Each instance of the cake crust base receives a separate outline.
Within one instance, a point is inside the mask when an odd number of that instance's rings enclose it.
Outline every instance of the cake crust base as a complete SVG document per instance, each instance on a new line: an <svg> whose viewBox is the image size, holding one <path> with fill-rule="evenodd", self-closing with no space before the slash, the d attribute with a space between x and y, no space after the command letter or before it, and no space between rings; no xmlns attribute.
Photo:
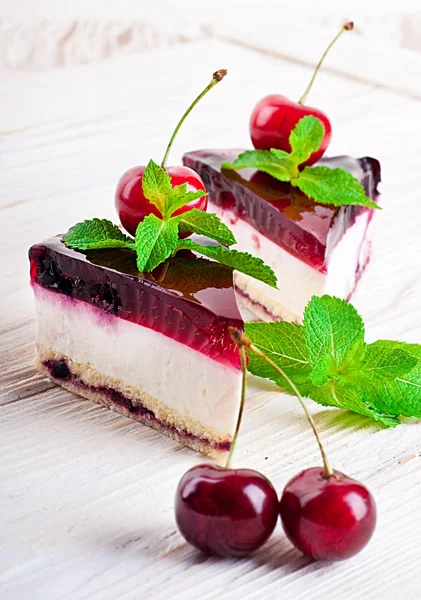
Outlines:
<svg viewBox="0 0 421 600"><path fill-rule="evenodd" d="M67 390L83 398L97 403L148 426L184 445L194 450L212 458L218 462L222 462L230 448L231 442L231 437L222 435L198 422L181 415L167 406L161 401L142 391L126 385L122 381L111 378L100 373L89 364L81 364L73 361L68 357L59 356L51 347L50 349L39 343L36 348L36 368L43 374ZM68 371L65 376L54 377L54 365L58 362L66 364Z"/></svg>

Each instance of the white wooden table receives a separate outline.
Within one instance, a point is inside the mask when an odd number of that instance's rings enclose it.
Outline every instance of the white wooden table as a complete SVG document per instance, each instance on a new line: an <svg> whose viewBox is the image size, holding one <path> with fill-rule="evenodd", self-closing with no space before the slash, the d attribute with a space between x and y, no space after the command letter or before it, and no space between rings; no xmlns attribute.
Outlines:
<svg viewBox="0 0 421 600"><path fill-rule="evenodd" d="M253 39L248 49L240 29L214 32L214 39L84 66L42 73L2 73L3 89L0 114L1 146L1 372L3 388L0 411L0 599L54 600L167 598L176 599L238 598L415 600L421 596L421 561L419 553L421 534L421 424L408 423L390 431L352 413L324 409L309 402L334 467L364 481L375 494L379 511L378 528L368 548L347 563L315 564L294 550L279 527L269 542L249 559L236 561L208 558L184 544L174 522L173 497L178 480L187 468L201 461L201 457L149 429L55 387L33 370L34 316L28 278L27 247L83 218L98 216L114 218L113 193L116 180L125 169L153 157L159 161L177 117L217 68L227 67L230 75L195 109L178 138L171 158L174 164L185 150L207 147L249 146L247 120L254 103L270 91L299 97L310 74L304 53L277 38L277 54L271 57L271 37ZM374 257L353 300L366 321L368 339L391 338L421 342L421 195L419 182L420 88L421 59L394 51L386 70L384 53L349 36L320 77L310 100L331 115L334 133L330 152L377 156L383 164L382 212L376 215ZM267 474L279 489L300 469L321 463L315 442L295 399L276 393L270 385L253 385L236 458L237 465L255 468ZM326 40L316 30L307 59L316 56ZM348 57L341 67L341 52Z"/></svg>

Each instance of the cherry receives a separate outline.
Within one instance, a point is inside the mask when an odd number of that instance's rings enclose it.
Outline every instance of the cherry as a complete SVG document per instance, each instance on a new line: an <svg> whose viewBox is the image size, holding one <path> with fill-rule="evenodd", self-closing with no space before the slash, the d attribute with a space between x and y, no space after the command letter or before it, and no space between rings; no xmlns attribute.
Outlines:
<svg viewBox="0 0 421 600"><path fill-rule="evenodd" d="M230 450L225 467L204 464L193 467L185 473L178 485L175 501L175 515L178 528L188 542L204 552L225 557L242 557L257 549L270 537L277 523L279 511L277 493L268 479L257 471L248 469L231 469L231 463L240 427L244 407L246 391L247 363L245 347L239 346L242 374L242 386L239 412ZM232 339L238 345L237 338L242 333L230 327Z"/></svg>
<svg viewBox="0 0 421 600"><path fill-rule="evenodd" d="M253 144L256 149L268 149L275 148L290 152L289 135L300 119L307 115L312 115L320 120L325 131L321 146L308 160L305 165L312 165L321 158L329 145L331 137L331 125L327 116L320 109L305 106L304 103L325 57L333 45L343 32L353 28L353 22L345 24L329 45L322 56L316 68L305 92L297 104L282 95L273 94L262 99L253 110L250 120L250 133Z"/></svg>
<svg viewBox="0 0 421 600"><path fill-rule="evenodd" d="M305 470L290 480L286 486L280 499L279 510L285 533L297 549L317 560L340 560L348 558L356 554L367 544L373 533L376 523L376 506L373 497L364 485L340 472L331 469L313 419L309 412L297 387L281 367L274 362L257 347L253 345L247 336L235 330L230 333L240 350L246 349L269 365L288 385L299 400L318 443L324 466Z"/></svg>
<svg viewBox="0 0 421 600"><path fill-rule="evenodd" d="M143 172L146 166L138 166L130 169L123 174L118 183L115 194L115 205L122 225L127 232L134 236L138 225L147 215L152 214L161 217L159 210L144 196L142 185ZM173 187L185 183L187 184L187 191L195 191L202 190L206 192L205 184L198 174L190 168L182 166L176 167L167 167L166 170L170 177L171 181ZM178 209L174 214L178 215L195 208L206 212L208 201L207 196L203 196Z"/></svg>
<svg viewBox="0 0 421 600"><path fill-rule="evenodd" d="M130 235L135 235L138 224L148 215L152 213L159 217L161 216L159 211L145 196L143 191L142 182L145 166L136 166L125 172L118 182L115 194L115 206L122 225ZM206 191L205 184L198 174L190 168L182 166L172 167L166 167L166 162L175 138L185 119L194 107L209 90L225 77L227 71L223 69L215 72L210 83L193 102L186 111L178 123L169 141L161 166L166 170L170 177L172 186L187 184L187 191ZM179 209L174 214L181 214L195 208L206 212L208 200L206 196L202 196ZM184 237L191 234L185 233L180 237Z"/></svg>
<svg viewBox="0 0 421 600"><path fill-rule="evenodd" d="M318 118L321 122L325 131L321 146L304 164L309 165L313 164L321 158L329 145L331 137L331 125L327 116L322 111L292 101L284 96L273 94L262 99L253 110L250 120L250 133L253 144L256 149L268 149L275 148L290 152L289 135L296 125L304 116L311 115Z"/></svg>
<svg viewBox="0 0 421 600"><path fill-rule="evenodd" d="M316 560L326 560L333 561L346 559L360 552L366 545L374 532L376 521L376 505L371 493L364 485L336 470L327 478L322 467L304 470L289 481L284 490L280 502L280 515L286 535L296 548Z"/></svg>
<svg viewBox="0 0 421 600"><path fill-rule="evenodd" d="M211 465L203 464L191 468L182 478L177 489L175 506L176 520L179 530L188 542L204 552L225 557L242 557L260 547L271 535L276 525L278 517L278 501L276 491L268 479L256 471L249 469L229 469Z"/></svg>

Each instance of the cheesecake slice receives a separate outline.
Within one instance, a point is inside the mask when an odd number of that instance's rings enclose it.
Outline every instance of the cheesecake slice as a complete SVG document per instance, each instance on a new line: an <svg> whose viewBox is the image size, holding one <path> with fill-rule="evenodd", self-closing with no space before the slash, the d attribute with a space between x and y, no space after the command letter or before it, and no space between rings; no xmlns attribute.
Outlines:
<svg viewBox="0 0 421 600"><path fill-rule="evenodd" d="M35 297L37 324L37 366L40 371L65 388L85 398L97 402L156 429L190 447L211 456L219 456L229 451L239 409L241 384L241 371L238 351L229 334L228 327L233 326L242 330L243 326L234 291L232 268L187 253L171 259L151 273L139 274L134 253L124 249L100 250L81 252L67 248L60 237L54 237L29 250L31 281Z"/></svg>
<svg viewBox="0 0 421 600"><path fill-rule="evenodd" d="M338 207L318 204L288 183L281 182L266 174L252 169L237 171L221 169L222 161L232 162L243 150L203 150L184 154L183 163L198 172L206 184L210 203L209 210L216 213L232 230L238 242L237 249L249 252L263 259L274 270L278 279L279 291L240 273L235 273L235 281L242 306L262 320L283 320L300 322L306 305L313 295L331 294L340 298L349 299L369 261L371 249L371 225L374 209L354 205ZM340 167L346 169L358 179L369 198L377 202L380 177L380 164L375 158L354 159L346 155L321 160L318 164L333 168Z"/></svg>

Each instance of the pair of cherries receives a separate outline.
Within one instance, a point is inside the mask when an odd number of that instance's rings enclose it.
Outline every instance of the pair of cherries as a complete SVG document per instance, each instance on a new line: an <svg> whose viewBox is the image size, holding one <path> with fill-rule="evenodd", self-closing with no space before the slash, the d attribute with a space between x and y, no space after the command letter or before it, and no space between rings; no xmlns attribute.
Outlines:
<svg viewBox="0 0 421 600"><path fill-rule="evenodd" d="M314 422L297 388L285 373L262 352L252 344L245 334L232 328L231 336L239 348L243 374L242 395L237 423L226 468L207 464L198 465L187 471L180 481L176 492L175 507L176 522L180 532L189 543L206 553L226 557L243 557L257 549L271 536L280 517L286 535L296 548L313 559L334 561L346 559L358 553L368 542L374 532L376 521L376 505L371 493L364 485L340 472L332 470L328 462ZM245 348L267 362L290 386L300 402L318 442L324 466L304 470L290 480L285 487L279 501L274 485L262 474L252 469L231 469L230 465L239 431L245 399L247 366Z"/></svg>
<svg viewBox="0 0 421 600"><path fill-rule="evenodd" d="M291 101L283 95L270 95L261 100L253 110L250 121L250 133L253 144L256 149L268 149L275 148L290 152L289 137L291 132L300 119L307 115L316 116L322 123L325 131L323 140L319 149L311 155L306 165L312 165L320 159L328 147L331 137L331 125L327 116L319 109L306 106L304 104L319 69L326 55L332 46L342 33L353 28L353 23L346 23L325 51L316 68L309 84L304 94L298 103ZM115 195L115 204L121 223L128 233L134 236L138 225L150 213L161 216L157 208L148 201L143 192L142 182L145 166L136 166L124 173L118 183ZM176 136L185 119L194 107L207 92L226 76L226 69L215 72L210 83L188 108L179 122L168 144L162 164L170 177L172 186L187 184L187 191L206 191L205 184L198 174L190 168L182 166L172 167L166 167L166 161ZM206 196L202 196L178 210L175 214L181 214L194 208L206 212L208 200Z"/></svg>

